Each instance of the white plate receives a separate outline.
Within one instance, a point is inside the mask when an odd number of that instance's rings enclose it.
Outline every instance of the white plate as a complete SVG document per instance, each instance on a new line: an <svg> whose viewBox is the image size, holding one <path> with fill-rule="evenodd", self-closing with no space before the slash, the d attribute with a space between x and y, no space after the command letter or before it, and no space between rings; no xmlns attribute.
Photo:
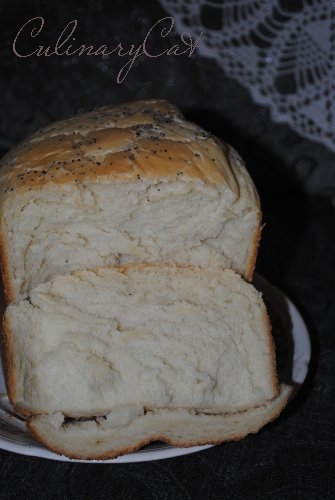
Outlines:
<svg viewBox="0 0 335 500"><path fill-rule="evenodd" d="M289 322L285 321L284 324L290 324L290 332L286 332L290 338L293 349L293 355L290 379L298 389L306 378L311 354L311 345L307 328L299 312L292 302L277 289L261 278L257 277L257 287L264 292L264 297L275 311L276 315L282 315L283 303L285 307ZM0 448L24 455L40 457L54 460L72 462L86 462L88 461L72 460L53 453L35 441L28 432L22 419L15 414L7 398L2 366L0 366L0 390L1 394L0 401ZM121 463L138 462L175 457L200 451L212 447L210 445L187 448L177 448L161 443L154 443L134 453L122 456L115 459L100 461L89 461L89 463Z"/></svg>

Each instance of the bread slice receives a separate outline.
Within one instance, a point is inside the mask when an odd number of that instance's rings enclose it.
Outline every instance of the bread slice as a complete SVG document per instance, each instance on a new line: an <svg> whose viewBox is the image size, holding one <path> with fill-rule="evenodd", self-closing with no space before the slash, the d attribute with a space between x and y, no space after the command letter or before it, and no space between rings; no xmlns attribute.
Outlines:
<svg viewBox="0 0 335 500"><path fill-rule="evenodd" d="M267 313L259 293L232 270L131 265L127 267L90 270L57 277L31 291L29 299L9 306L5 312L4 329L6 351L8 392L13 405L29 420L29 427L38 439L54 450L78 458L108 458L134 449L152 440L159 439L181 446L235 439L256 431L280 412L288 397L288 390L280 391L277 381L274 350Z"/></svg>
<svg viewBox="0 0 335 500"><path fill-rule="evenodd" d="M260 405L242 412L228 413L216 413L210 410L206 411L182 408L145 410L137 407L129 408L119 408L102 417L97 417L84 421L66 419L62 413L55 413L51 415L41 415L33 417L29 420L28 428L37 440L47 445L50 450L76 459L84 459L99 460L113 458L126 453L130 453L151 442L159 440L177 447L186 447L209 444L218 444L228 441L237 441L252 433L256 433L265 425L277 417L285 406L291 393L291 387L283 385L279 396Z"/></svg>
<svg viewBox="0 0 335 500"><path fill-rule="evenodd" d="M113 107L107 107L54 124L40 131L22 143L3 158L0 171L0 260L8 304L26 296L31 289L55 276L98 266L121 265L128 263L142 263L208 266L218 266L235 269L249 281L252 277L260 235L261 214L258 195L241 159L233 149L195 125L184 120L178 109L164 101L146 100Z"/></svg>

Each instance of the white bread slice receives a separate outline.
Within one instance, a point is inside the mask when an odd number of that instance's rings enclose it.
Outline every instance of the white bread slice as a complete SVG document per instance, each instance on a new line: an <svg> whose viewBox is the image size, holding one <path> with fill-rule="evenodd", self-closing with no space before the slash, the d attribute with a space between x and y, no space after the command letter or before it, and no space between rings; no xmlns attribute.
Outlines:
<svg viewBox="0 0 335 500"><path fill-rule="evenodd" d="M147 262L157 264L173 263L178 265L217 266L234 269L250 281L252 277L260 235L261 214L258 195L241 159L233 149L193 124L184 120L178 109L164 101L146 100L113 107L107 107L54 124L38 132L7 154L1 162L0 177L0 258L7 303L14 302L26 296L31 289L55 276L93 267Z"/></svg>
<svg viewBox="0 0 335 500"><path fill-rule="evenodd" d="M288 394L286 388L280 396L277 380L274 349L266 310L259 293L232 270L183 268L164 266L130 266L125 268L96 269L57 277L31 291L29 299L9 306L5 312L4 328L7 364L7 378L9 397L16 408L27 417L31 431L51 449L78 458L112 457L136 448L149 441L159 438L180 446L236 439L256 430L277 415L287 400ZM70 424L64 417L95 419L91 422Z"/></svg>
<svg viewBox="0 0 335 500"><path fill-rule="evenodd" d="M67 415L78 416L106 413L116 406L128 404L140 404L146 407L221 407L226 411L246 408L273 398L278 394L273 347L266 310L258 292L231 270L141 266L130 266L125 268L77 272L71 275L59 276L31 291L30 299L8 306L5 315L5 339L11 353L9 364L9 395L14 405L30 413L47 413L61 411Z"/></svg>

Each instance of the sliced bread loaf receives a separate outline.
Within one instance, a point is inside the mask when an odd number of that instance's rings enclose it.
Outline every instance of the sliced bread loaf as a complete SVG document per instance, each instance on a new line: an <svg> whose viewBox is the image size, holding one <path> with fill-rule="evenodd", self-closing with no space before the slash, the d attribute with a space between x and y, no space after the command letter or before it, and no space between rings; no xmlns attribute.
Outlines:
<svg viewBox="0 0 335 500"><path fill-rule="evenodd" d="M13 404L27 419L34 435L53 450L78 458L107 458L133 450L150 441L159 439L181 446L218 442L239 438L256 431L280 412L290 394L287 388L280 389L277 381L274 350L267 313L259 293L232 270L133 265L128 267L90 270L56 277L32 290L29 298L7 308L4 321L9 396Z"/></svg>

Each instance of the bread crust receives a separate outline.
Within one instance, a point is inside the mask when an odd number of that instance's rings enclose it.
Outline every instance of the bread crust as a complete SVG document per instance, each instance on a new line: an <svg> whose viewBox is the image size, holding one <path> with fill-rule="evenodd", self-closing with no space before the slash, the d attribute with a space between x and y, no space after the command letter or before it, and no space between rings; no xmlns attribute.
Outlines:
<svg viewBox="0 0 335 500"><path fill-rule="evenodd" d="M8 153L1 162L0 183L4 194L15 196L15 191L40 188L46 184L65 184L87 180L102 182L113 180L122 182L137 181L143 178L148 180L165 179L175 180L177 176L197 179L215 185L225 185L238 195L238 180L232 168L226 150L216 138L195 124L185 121L178 108L165 101L152 99L132 102L117 106L107 106L88 113L82 114L68 120L57 122L37 132ZM244 176L249 178L248 172L243 172ZM257 205L258 200L254 198L253 202Z"/></svg>
<svg viewBox="0 0 335 500"><path fill-rule="evenodd" d="M292 392L292 388L285 387L286 393L282 399L272 410L269 414L264 415L263 419L258 421L251 429L247 429L246 432L236 432L236 434L226 437L195 439L190 440L179 438L174 439L163 434L157 434L157 433L143 439L140 439L130 446L114 449L102 454L80 455L82 454L72 453L59 446L50 443L43 434L39 432L32 419L29 419L26 424L28 429L36 440L42 444L48 447L48 449L60 455L64 455L71 459L82 460L103 460L112 459L127 454L135 452L144 446L156 441L161 441L169 445L177 447L184 448L195 446L210 445L217 445L226 442L239 441L249 434L255 434L265 425L271 422L277 418L285 407ZM258 405L238 413L247 413L261 407L265 407L269 402L267 402L262 405ZM196 416L191 418L198 418Z"/></svg>
<svg viewBox="0 0 335 500"><path fill-rule="evenodd" d="M5 348L5 366L6 382L8 398L16 409L15 399L16 400L17 377L16 377L14 357L14 350L12 340L12 336L9 317L5 314L2 320L2 329L3 341Z"/></svg>
<svg viewBox="0 0 335 500"><path fill-rule="evenodd" d="M6 245L3 228L0 227L0 268L2 276L2 281L3 283L5 300L7 305L15 301L15 295L12 281L10 275L10 270L9 259L7 250L9 245Z"/></svg>
<svg viewBox="0 0 335 500"><path fill-rule="evenodd" d="M254 270L255 269L257 257L261 239L261 235L264 225L261 224L261 214L260 212L259 219L259 224L257 229L254 235L254 238L251 246L249 260L248 259L247 271L244 277L247 281L252 282Z"/></svg>
<svg viewBox="0 0 335 500"><path fill-rule="evenodd" d="M277 372L276 355L275 344L272 335L272 326L264 303L264 315L265 329L267 333L268 349L270 355L271 375L272 373L271 380L272 384L274 393L279 394L280 389Z"/></svg>

